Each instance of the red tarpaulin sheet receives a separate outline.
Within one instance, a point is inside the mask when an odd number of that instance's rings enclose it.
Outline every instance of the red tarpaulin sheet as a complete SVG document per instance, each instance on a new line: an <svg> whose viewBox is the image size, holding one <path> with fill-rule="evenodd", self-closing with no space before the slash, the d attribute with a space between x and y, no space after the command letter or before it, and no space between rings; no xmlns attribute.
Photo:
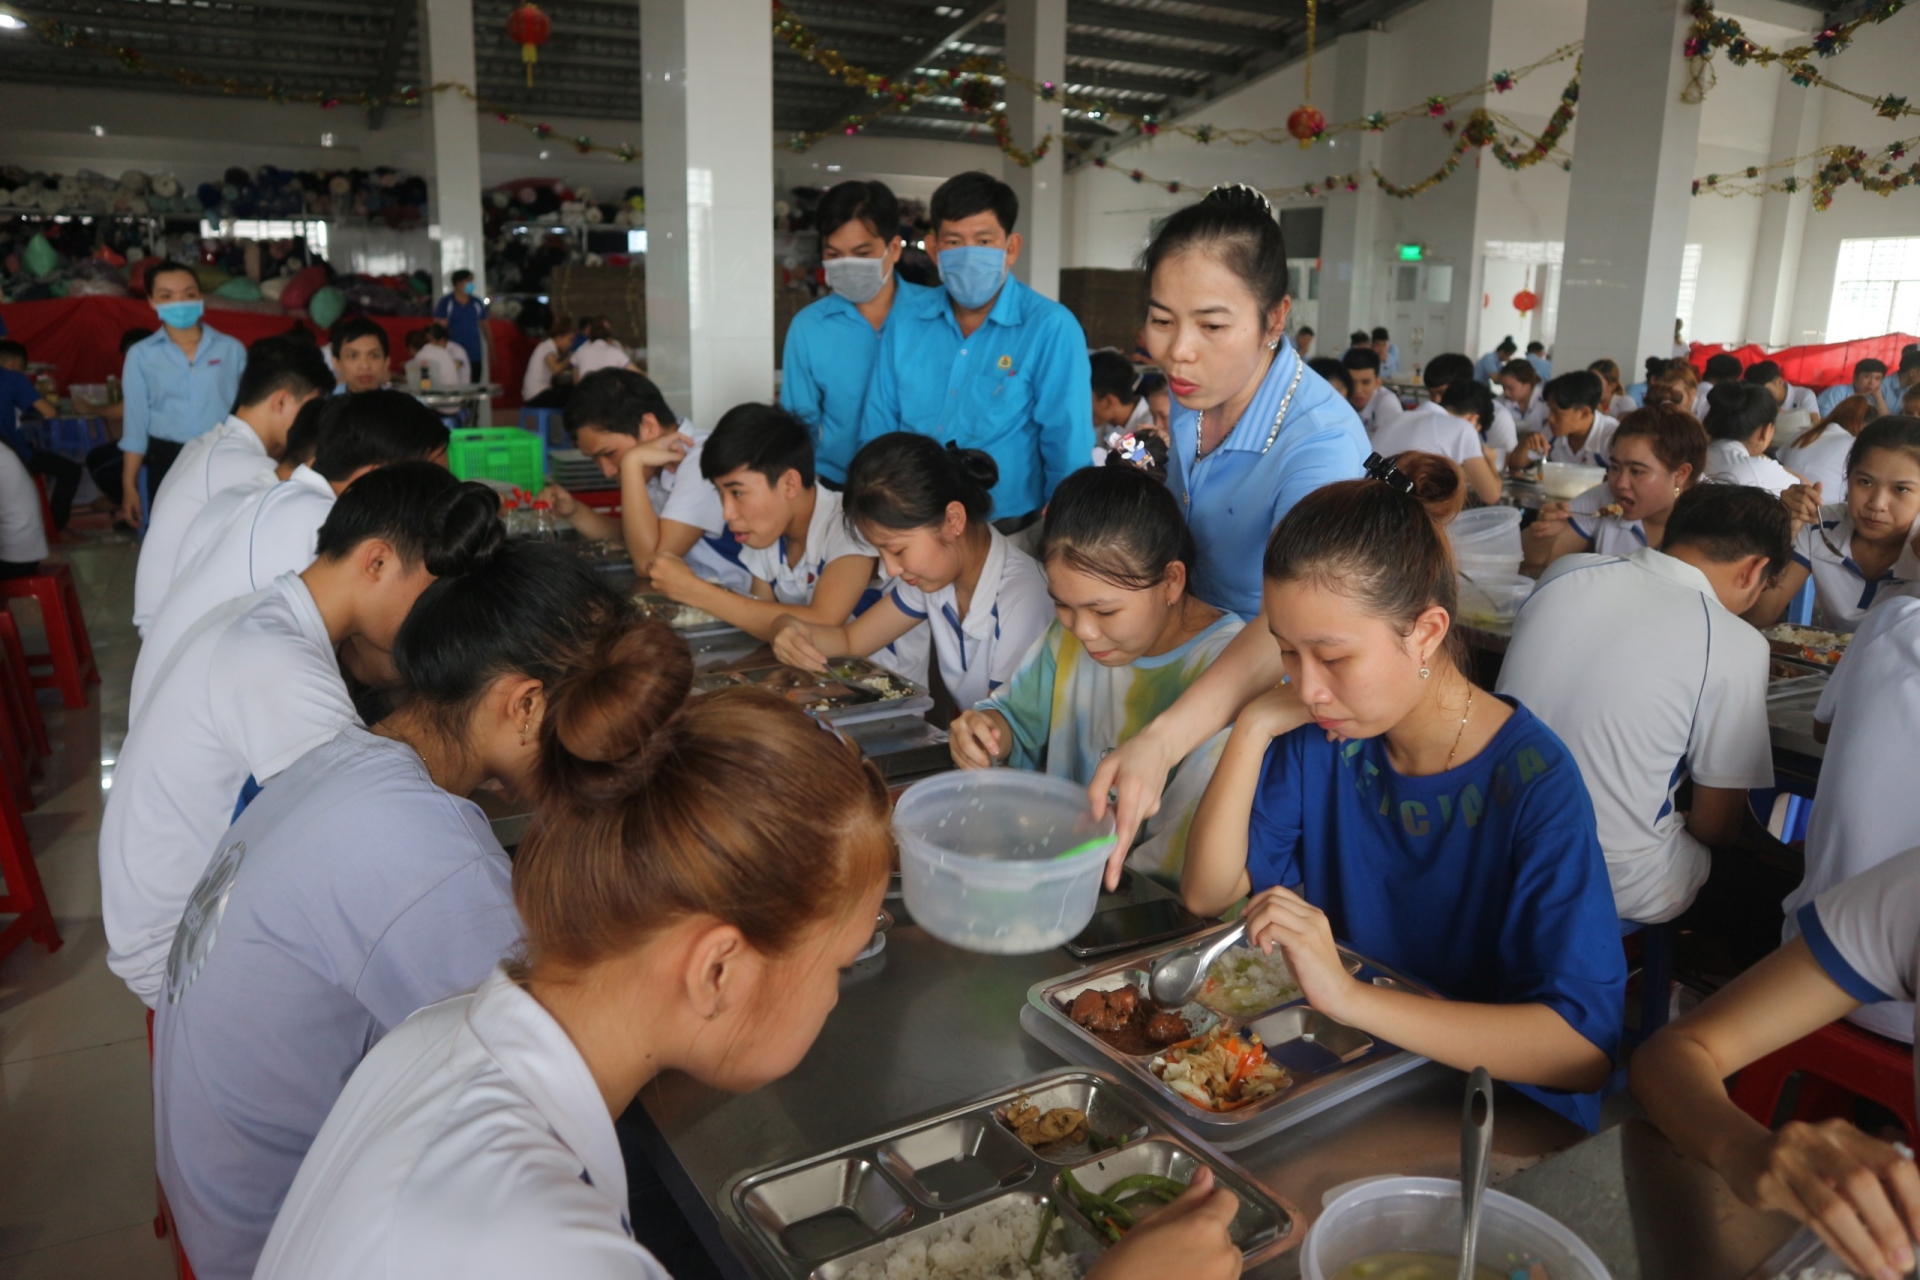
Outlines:
<svg viewBox="0 0 1920 1280"><path fill-rule="evenodd" d="M1755 344L1730 349L1716 344L1692 344L1690 361L1696 369L1703 369L1709 357L1725 352L1734 356L1746 367L1763 360L1771 360L1778 364L1789 384L1811 388L1816 391L1850 382L1855 362L1870 358L1881 360L1890 372L1898 369L1901 348L1920 340L1911 334L1892 334L1850 342L1790 347L1772 353Z"/></svg>
<svg viewBox="0 0 1920 1280"><path fill-rule="evenodd" d="M157 328L157 317L142 299L91 296L0 305L8 337L27 346L30 361L52 364L62 390L70 383L97 384L120 372L119 337L127 328ZM505 409L519 406L522 377L535 342L509 321L490 320L494 351L493 381L504 389L494 403ZM313 328L303 317L259 311L222 308L210 299L205 318L208 324L246 344L287 331L295 322ZM394 370L400 370L406 357L405 334L432 323L428 317L370 317L387 332Z"/></svg>

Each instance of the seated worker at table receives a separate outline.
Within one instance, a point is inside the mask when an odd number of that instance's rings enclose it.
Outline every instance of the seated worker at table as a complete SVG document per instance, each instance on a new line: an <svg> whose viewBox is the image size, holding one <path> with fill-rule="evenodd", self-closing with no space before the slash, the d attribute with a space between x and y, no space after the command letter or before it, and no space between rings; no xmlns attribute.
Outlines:
<svg viewBox="0 0 1920 1280"><path fill-rule="evenodd" d="M1778 364L1770 359L1754 363L1744 371L1741 381L1748 385L1762 386L1771 393L1781 413L1804 412L1816 421L1820 414L1817 397L1809 388L1789 384Z"/></svg>
<svg viewBox="0 0 1920 1280"><path fill-rule="evenodd" d="M1546 428L1549 408L1540 392L1544 380L1535 364L1524 358L1510 361L1499 370L1496 380L1501 390L1501 401L1512 415L1522 439L1529 432L1539 432Z"/></svg>
<svg viewBox="0 0 1920 1280"><path fill-rule="evenodd" d="M1071 472L1085 466L1095 445L1089 400L1090 370L1085 336L1071 312L1009 275L1021 252L1022 238L1014 229L1019 204L1010 186L987 174L967 171L942 184L930 200L931 246L937 250L942 288L899 300L883 331L861 419L861 444L893 430L909 430L991 454L1001 477L992 492L997 527L1011 536L1036 523L1055 488Z"/></svg>
<svg viewBox="0 0 1920 1280"><path fill-rule="evenodd" d="M1310 360L1316 332L1312 327L1303 325L1297 330L1294 342L1296 353L1301 360Z"/></svg>
<svg viewBox="0 0 1920 1280"><path fill-rule="evenodd" d="M287 434L304 404L332 390L335 382L314 345L279 336L254 342L236 396L234 411L221 425L185 444L159 490L151 492L149 525L140 543L134 591L133 623L143 637L148 632L174 580L184 534L215 494L272 473L286 446Z"/></svg>
<svg viewBox="0 0 1920 1280"><path fill-rule="evenodd" d="M1349 400L1370 437L1399 418L1404 412L1398 393L1382 384L1380 357L1370 346L1355 346L1342 355L1342 362L1348 370L1353 389Z"/></svg>
<svg viewBox="0 0 1920 1280"><path fill-rule="evenodd" d="M1819 394L1817 401L1817 416L1829 415L1841 401L1855 395L1866 397L1878 412L1898 411L1897 396L1894 404L1888 404L1882 388L1888 381L1888 370L1885 362L1868 357L1855 363L1850 382L1828 387Z"/></svg>
<svg viewBox="0 0 1920 1280"><path fill-rule="evenodd" d="M237 340L201 322L204 308L198 278L191 267L165 259L148 267L144 280L147 299L161 322L161 329L126 350L121 377L124 405L121 450L123 500L120 515L125 523L139 528L144 514L138 479L141 466L146 465L149 498L159 487L183 444L222 422L231 410L246 360L246 349Z"/></svg>
<svg viewBox="0 0 1920 1280"><path fill-rule="evenodd" d="M419 370L424 387L435 389L471 385L473 381L472 369L464 349L451 344L446 325L437 322L431 325L408 333L404 341L411 355L403 367Z"/></svg>
<svg viewBox="0 0 1920 1280"><path fill-rule="evenodd" d="M1254 893L1243 918L1255 945L1284 952L1312 1007L1337 1020L1459 1070L1483 1065L1592 1131L1619 1036L1627 972L1592 806L1575 761L1557 736L1524 706L1476 687L1462 670L1451 632L1456 577L1445 541L1409 477L1376 455L1370 479L1333 484L1305 497L1274 532L1266 550L1267 620L1281 649L1288 680L1241 712L1192 827L1181 888L1188 909L1212 917ZM1380 987L1347 975L1335 941L1436 988L1445 1001Z"/></svg>
<svg viewBox="0 0 1920 1280"><path fill-rule="evenodd" d="M1472 492L1482 505L1496 505L1502 496L1502 483L1491 462L1480 428L1493 417L1493 397L1485 385L1468 377L1443 389L1438 404L1425 401L1420 410L1407 412L1374 433L1373 446L1388 458L1406 452L1432 453L1460 465Z"/></svg>
<svg viewBox="0 0 1920 1280"><path fill-rule="evenodd" d="M1764 637L1739 619L1790 560L1791 528L1783 506L1765 491L1741 485L1711 484L1692 487L1675 502L1661 549L1643 547L1622 558L1575 554L1555 561L1519 612L1496 689L1526 706L1560 737L1578 765L1594 807L1618 917L1638 924L1670 921L1685 911L1709 876L1710 849L1734 845L1746 821L1749 789L1771 787L1774 777L1767 718L1769 651ZM1677 808L1677 791L1690 778L1691 806Z"/></svg>
<svg viewBox="0 0 1920 1280"><path fill-rule="evenodd" d="M1799 433L1784 433L1778 436L1777 458L1782 465L1809 484L1821 484L1823 493L1838 495L1845 492L1847 458L1855 438L1868 423L1884 415L1867 396L1854 395L1842 399L1817 423Z"/></svg>
<svg viewBox="0 0 1920 1280"><path fill-rule="evenodd" d="M1840 1119L1787 1123L1775 1132L1746 1114L1729 1099L1725 1081L1745 1067L1858 1010L1898 1000L1910 1009L1920 987L1920 849L1912 849L1831 888L1798 909L1798 936L1642 1045L1632 1056L1631 1085L1635 1099L1680 1151L1716 1169L1743 1203L1789 1215L1811 1228L1853 1274L1893 1280L1912 1272L1920 1229L1920 1173L1910 1155Z"/></svg>
<svg viewBox="0 0 1920 1280"><path fill-rule="evenodd" d="M1103 348L1089 354L1092 391L1092 414L1097 439L1103 443L1115 434L1127 434L1154 425L1153 411L1141 383L1152 374L1145 373L1122 353L1112 348Z"/></svg>
<svg viewBox="0 0 1920 1280"><path fill-rule="evenodd" d="M1457 382L1478 381L1485 385L1485 380L1476 377L1472 360L1462 353L1440 353L1426 363L1420 374L1429 398L1417 402L1404 416L1437 416L1447 412L1441 402L1448 387ZM1504 473L1518 441L1514 420L1506 407L1489 391L1490 413L1482 418L1476 413L1478 433L1489 462L1497 475Z"/></svg>
<svg viewBox="0 0 1920 1280"><path fill-rule="evenodd" d="M511 885L525 932L524 949L472 992L422 1010L382 1039L354 1072L300 1167L254 1273L261 1280L354 1280L384 1274L419 1280L520 1280L527 1276L667 1280L668 1272L637 1242L615 1121L659 1073L679 1071L704 1088L742 1094L776 1081L801 1063L839 998L844 971L869 943L894 856L887 788L879 773L797 708L765 690L732 689L681 702L657 668L657 645L602 646L549 696L543 728L572 758L547 772L541 816L515 856ZM1227 1232L1239 1204L1203 1170L1183 1197L1144 1220L1088 1270L1088 1280L1232 1280L1243 1259ZM674 674L682 694L690 681L682 657Z"/></svg>
<svg viewBox="0 0 1920 1280"><path fill-rule="evenodd" d="M155 1022L154 1087L158 1168L182 1246L204 1280L247 1280L306 1151L366 1050L419 1009L475 988L518 943L521 931L510 893L511 863L469 793L489 782L530 803L542 774L577 766L557 736L541 731L553 697L611 647L629 655L636 697L683 698L691 676L686 646L661 623L635 624L630 607L593 568L563 549L525 541L499 546L500 524L482 505L466 527L439 532L416 517L415 535L467 544L427 554L468 556L469 572L435 581L408 613L393 647L408 701L371 731L354 723L302 756L264 788L225 834L195 894L222 903L217 919L188 909Z"/></svg>
<svg viewBox="0 0 1920 1280"><path fill-rule="evenodd" d="M1380 375L1382 379L1394 377L1399 373L1399 351L1397 345L1391 341L1389 330L1383 326L1376 326L1370 332L1368 345L1378 357L1380 362Z"/></svg>
<svg viewBox="0 0 1920 1280"><path fill-rule="evenodd" d="M341 494L360 477L377 468L409 459L443 463L449 435L439 416L411 396L392 390L328 398L322 410L312 464L296 466L288 479L265 488L238 486L214 497L189 526L183 538L175 577L143 640L132 679L129 708L130 724L141 718L146 693L182 636L203 616L225 602L267 588L281 573L302 571L315 560L318 532Z"/></svg>
<svg viewBox="0 0 1920 1280"><path fill-rule="evenodd" d="M1524 358L1534 366L1543 382L1552 379L1553 375L1551 361L1547 358L1545 344L1538 340L1533 340L1526 345Z"/></svg>
<svg viewBox="0 0 1920 1280"><path fill-rule="evenodd" d="M1758 627L1772 626L1811 576L1815 590L1814 626L1841 632L1853 632L1877 600L1913 593L1920 578L1920 559L1909 542L1920 514L1920 417L1887 416L1868 424L1855 439L1848 455L1847 491L1839 501L1824 501L1819 485L1795 485L1781 496L1796 525L1794 562L1747 616Z"/></svg>
<svg viewBox="0 0 1920 1280"><path fill-rule="evenodd" d="M1034 559L1015 547L989 523L995 466L986 453L943 446L917 433L894 432L872 441L853 456L842 507L855 532L879 554L881 573L893 582L881 601L839 627L807 622L793 616L779 618L772 635L774 653L788 665L824 672L829 657L873 654L926 622L945 688L961 713L1005 685L1053 618L1046 577Z"/></svg>
<svg viewBox="0 0 1920 1280"><path fill-rule="evenodd" d="M1665 405L1631 412L1619 425L1612 438L1606 482L1571 502L1549 502L1523 534L1523 571L1538 572L1563 556L1589 551L1604 555L1627 555L1643 547L1661 547L1667 520L1678 497L1698 481L1706 461L1707 438L1695 418Z"/></svg>
<svg viewBox="0 0 1920 1280"><path fill-rule="evenodd" d="M620 483L621 513L617 520L594 509L551 482L540 496L551 503L554 511L588 539L623 541L638 576L645 578L656 557L663 554L684 559L700 577L734 591L747 592L751 577L739 562L740 545L727 528L718 491L699 473L702 438L683 428L656 385L643 374L622 368L601 370L583 377L567 400L562 420L575 447L596 463L603 475Z"/></svg>
<svg viewBox="0 0 1920 1280"><path fill-rule="evenodd" d="M13 450L0 448L0 581L37 574L49 551L36 484Z"/></svg>
<svg viewBox="0 0 1920 1280"><path fill-rule="evenodd" d="M860 445L863 412L883 330L896 306L935 292L901 279L896 269L903 250L898 203L890 189L881 182L853 180L836 184L821 197L815 216L829 293L796 313L786 333L781 366L780 406L806 423L814 443L817 477L830 488L843 487L852 457Z"/></svg>
<svg viewBox="0 0 1920 1280"><path fill-rule="evenodd" d="M1756 487L1777 496L1805 480L1766 454L1775 441L1775 420L1780 408L1772 395L1763 386L1743 383L1717 386L1709 396L1709 409L1703 425L1710 439L1705 480Z"/></svg>
<svg viewBox="0 0 1920 1280"><path fill-rule="evenodd" d="M370 318L362 316L337 322L332 328L330 341L341 392L361 392L386 387L391 378L389 341L385 329Z"/></svg>
<svg viewBox="0 0 1920 1280"><path fill-rule="evenodd" d="M1708 395L1715 386L1741 382L1742 378L1742 367L1737 356L1722 352L1708 358L1699 376L1694 393L1694 400L1689 408L1696 418L1704 418L1708 405ZM1676 360L1675 364L1690 364L1684 360ZM1674 371L1670 364L1669 373Z"/></svg>
<svg viewBox="0 0 1920 1280"><path fill-rule="evenodd" d="M949 737L953 759L961 769L1006 764L1086 783L1104 755L1136 733L1179 696L1243 628L1239 618L1198 599L1189 588L1194 542L1167 487L1133 467L1083 469L1063 483L1048 509L1041 553L1056 618L1005 685L952 723ZM1216 738L1189 756L1175 771L1168 801L1126 861L1138 870L1170 879L1178 877L1194 810L1223 742Z"/></svg>
<svg viewBox="0 0 1920 1280"><path fill-rule="evenodd" d="M59 417L58 407L43 395L25 371L28 363L28 350L18 342L0 338L0 441L14 451L30 473L47 477L51 486L50 500L55 530L65 530L84 469L79 461L34 445L27 437L21 424L21 414L32 413L45 420Z"/></svg>
<svg viewBox="0 0 1920 1280"><path fill-rule="evenodd" d="M320 556L303 572L290 572L214 611L187 632L151 690L147 714L134 721L121 751L100 832L99 857L109 966L151 1008L161 999L169 951L183 911L233 817L249 779L261 787L307 752L358 720L335 651L351 640L388 655L407 611L432 581L468 567L458 548L472 544L463 531L497 517L497 496L488 508L485 485L460 486L443 468L416 461L383 469L333 507L320 531Z"/></svg>
<svg viewBox="0 0 1920 1280"><path fill-rule="evenodd" d="M126 405L124 399L108 404L75 397L75 408L80 415L100 418L105 424L109 438L108 442L94 447L87 455L85 465L105 501L114 512L117 525L124 526L119 514L123 507L124 481L120 441L122 437ZM133 346L153 333L154 329L138 327L123 331L118 341L119 356L123 365L127 353Z"/></svg>
<svg viewBox="0 0 1920 1280"><path fill-rule="evenodd" d="M740 562L751 578L747 593L738 593L700 578L688 561L663 551L650 565L654 587L675 601L701 609L761 639L771 639L783 616L822 626L842 626L861 611L877 557L844 520L842 494L816 485L810 439L803 423L778 406L749 403L728 410L704 444L699 460L702 476L718 489L726 525L741 545ZM918 626L874 655L875 661L918 684L927 682L927 629ZM866 603L872 605L884 597L876 592Z"/></svg>
<svg viewBox="0 0 1920 1280"><path fill-rule="evenodd" d="M1607 467L1612 438L1619 421L1601 409L1605 386L1599 375L1588 370L1577 370L1552 379L1538 390L1539 401L1545 406L1544 428L1522 431L1519 447L1510 461L1516 470L1530 465L1537 459L1587 466Z"/></svg>
<svg viewBox="0 0 1920 1280"><path fill-rule="evenodd" d="M1618 364L1611 359L1601 358L1591 362L1586 368L1600 378L1602 385L1602 400L1601 411L1617 420L1620 416L1641 406L1623 388Z"/></svg>
<svg viewBox="0 0 1920 1280"><path fill-rule="evenodd" d="M571 359L577 336L577 326L573 317L563 312L554 315L548 336L533 348L524 373L521 393L523 408L563 408L575 382Z"/></svg>
<svg viewBox="0 0 1920 1280"><path fill-rule="evenodd" d="M1474 376L1491 384L1496 383L1502 370L1518 353L1519 347L1509 335L1503 338L1494 350L1482 356L1474 365Z"/></svg>

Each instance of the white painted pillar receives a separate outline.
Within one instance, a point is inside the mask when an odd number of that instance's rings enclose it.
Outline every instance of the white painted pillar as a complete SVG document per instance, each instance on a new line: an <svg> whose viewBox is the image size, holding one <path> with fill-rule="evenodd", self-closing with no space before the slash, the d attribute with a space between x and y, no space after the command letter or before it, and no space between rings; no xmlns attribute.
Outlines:
<svg viewBox="0 0 1920 1280"><path fill-rule="evenodd" d="M1755 249L1745 327L1745 340L1773 347L1788 345L1815 162L1809 159L1792 170L1800 189L1792 194L1772 189L1762 196L1761 218ZM1823 93L1791 84L1782 69L1769 72L1780 79L1769 155L1780 156L1808 155L1819 143ZM1777 172L1768 176L1777 181L1787 175Z"/></svg>
<svg viewBox="0 0 1920 1280"><path fill-rule="evenodd" d="M1383 135L1365 130L1340 136L1337 149L1327 153L1329 171L1361 173L1365 178L1355 192L1333 191L1328 196L1323 223L1318 333L1314 353L1335 356L1346 349L1347 333L1363 325L1372 327L1379 251L1380 208L1385 195L1369 175L1382 157ZM1334 48L1335 80L1333 102L1327 114L1331 120L1351 120L1381 107L1387 98L1384 32L1364 30L1341 35Z"/></svg>
<svg viewBox="0 0 1920 1280"><path fill-rule="evenodd" d="M1610 0L1587 9L1581 101L1574 135L1575 161L1571 178L1562 285L1554 359L1557 368L1578 369L1601 357L1613 358L1623 370L1638 368L1646 357L1670 355L1702 108L1679 101L1688 74L1680 49L1691 21L1685 6L1673 0Z"/></svg>
<svg viewBox="0 0 1920 1280"><path fill-rule="evenodd" d="M648 239L646 291L648 370L672 406L704 430L735 404L773 399L773 283L772 44L763 0L640 0L644 166Z"/></svg>
<svg viewBox="0 0 1920 1280"><path fill-rule="evenodd" d="M1014 146L1029 152L1051 131L1053 136L1046 156L1031 166L1022 166L1010 157L1003 157L1003 177L1018 195L1020 211L1017 229L1023 233L1023 251L1013 270L1016 277L1045 296L1057 299L1064 242L1064 180L1065 120L1057 99L1048 103L1018 84L1006 88L1007 115ZM1063 85L1066 66L1066 0L1010 0L1007 5L1005 59L1010 70L1035 82Z"/></svg>
<svg viewBox="0 0 1920 1280"><path fill-rule="evenodd" d="M474 293L486 297L478 115L474 102L456 91L427 94L433 137L431 223L439 228L438 294L447 292L452 271L464 268L475 272ZM451 81L477 88L472 0L421 0L421 24L428 81L436 83Z"/></svg>

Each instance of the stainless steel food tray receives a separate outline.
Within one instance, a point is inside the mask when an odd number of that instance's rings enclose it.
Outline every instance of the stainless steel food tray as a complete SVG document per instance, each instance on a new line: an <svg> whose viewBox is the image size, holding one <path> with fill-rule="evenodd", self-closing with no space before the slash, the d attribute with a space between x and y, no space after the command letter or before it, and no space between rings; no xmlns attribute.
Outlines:
<svg viewBox="0 0 1920 1280"><path fill-rule="evenodd" d="M740 665L704 674L695 691L706 692L727 683L758 687L787 696L808 713L829 724L842 725L880 719L922 714L933 707L933 697L924 687L861 657L837 657L828 659L828 672L818 673L773 663L752 667ZM903 691L891 697L876 693L866 682L883 680ZM852 700L833 705L842 695Z"/></svg>
<svg viewBox="0 0 1920 1280"><path fill-rule="evenodd" d="M1312 1010L1300 996L1248 1016L1223 1014L1194 1002L1181 1009L1198 1036L1220 1022L1236 1030L1258 1031L1272 1058L1287 1068L1293 1082L1286 1089L1231 1112L1213 1112L1173 1091L1149 1069L1155 1054L1130 1055L1119 1051L1070 1019L1068 1009L1074 997L1088 989L1111 990L1130 984L1143 990L1154 959L1173 949L1202 945L1233 925L1226 925L1152 950L1114 959L1033 985L1020 1016L1022 1029L1070 1060L1111 1070L1149 1099L1156 1109L1177 1119L1205 1139L1227 1150L1238 1150L1417 1067L1427 1060ZM1343 948L1340 952L1350 972L1370 982L1431 996L1437 995L1424 985Z"/></svg>
<svg viewBox="0 0 1920 1280"><path fill-rule="evenodd" d="M679 625L673 622L674 615L683 607L663 594L652 591L638 591L633 597L636 607L645 618L666 622L683 636L712 636L740 629L716 617L712 621L685 626Z"/></svg>
<svg viewBox="0 0 1920 1280"><path fill-rule="evenodd" d="M1183 1127L1155 1114L1116 1080L1101 1072L1069 1069L1049 1073L843 1147L731 1179L722 1192L723 1211L752 1246L749 1265L767 1280L842 1280L864 1262L883 1272L886 1256L910 1239L963 1226L1015 1200L1038 1203L1051 1196L1061 1219L1065 1253L1095 1255L1106 1245L1060 1185L1061 1172L1070 1170L1085 1189L1098 1192L1128 1174L1151 1172L1186 1182L1201 1164L1240 1198L1241 1208L1230 1229L1250 1268L1299 1244L1301 1214ZM1008 1106L1024 1099L1045 1110L1066 1105L1087 1113L1090 1130L1106 1142L1043 1152L1026 1147L999 1118Z"/></svg>

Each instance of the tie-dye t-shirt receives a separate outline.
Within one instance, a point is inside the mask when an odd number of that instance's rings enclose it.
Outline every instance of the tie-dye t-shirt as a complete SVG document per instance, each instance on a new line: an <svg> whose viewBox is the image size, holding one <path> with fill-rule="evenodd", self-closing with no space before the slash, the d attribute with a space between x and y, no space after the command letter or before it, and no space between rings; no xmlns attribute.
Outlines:
<svg viewBox="0 0 1920 1280"><path fill-rule="evenodd" d="M1172 651L1119 667L1104 666L1090 657L1078 639L1056 621L1037 642L1011 680L977 709L997 711L1007 719L1014 739L1009 765L1087 784L1101 760L1167 709L1206 669L1245 624L1225 612L1214 623ZM1225 729L1186 757L1170 776L1160 813L1147 822L1127 864L1159 877L1178 878L1193 815L1225 744Z"/></svg>

